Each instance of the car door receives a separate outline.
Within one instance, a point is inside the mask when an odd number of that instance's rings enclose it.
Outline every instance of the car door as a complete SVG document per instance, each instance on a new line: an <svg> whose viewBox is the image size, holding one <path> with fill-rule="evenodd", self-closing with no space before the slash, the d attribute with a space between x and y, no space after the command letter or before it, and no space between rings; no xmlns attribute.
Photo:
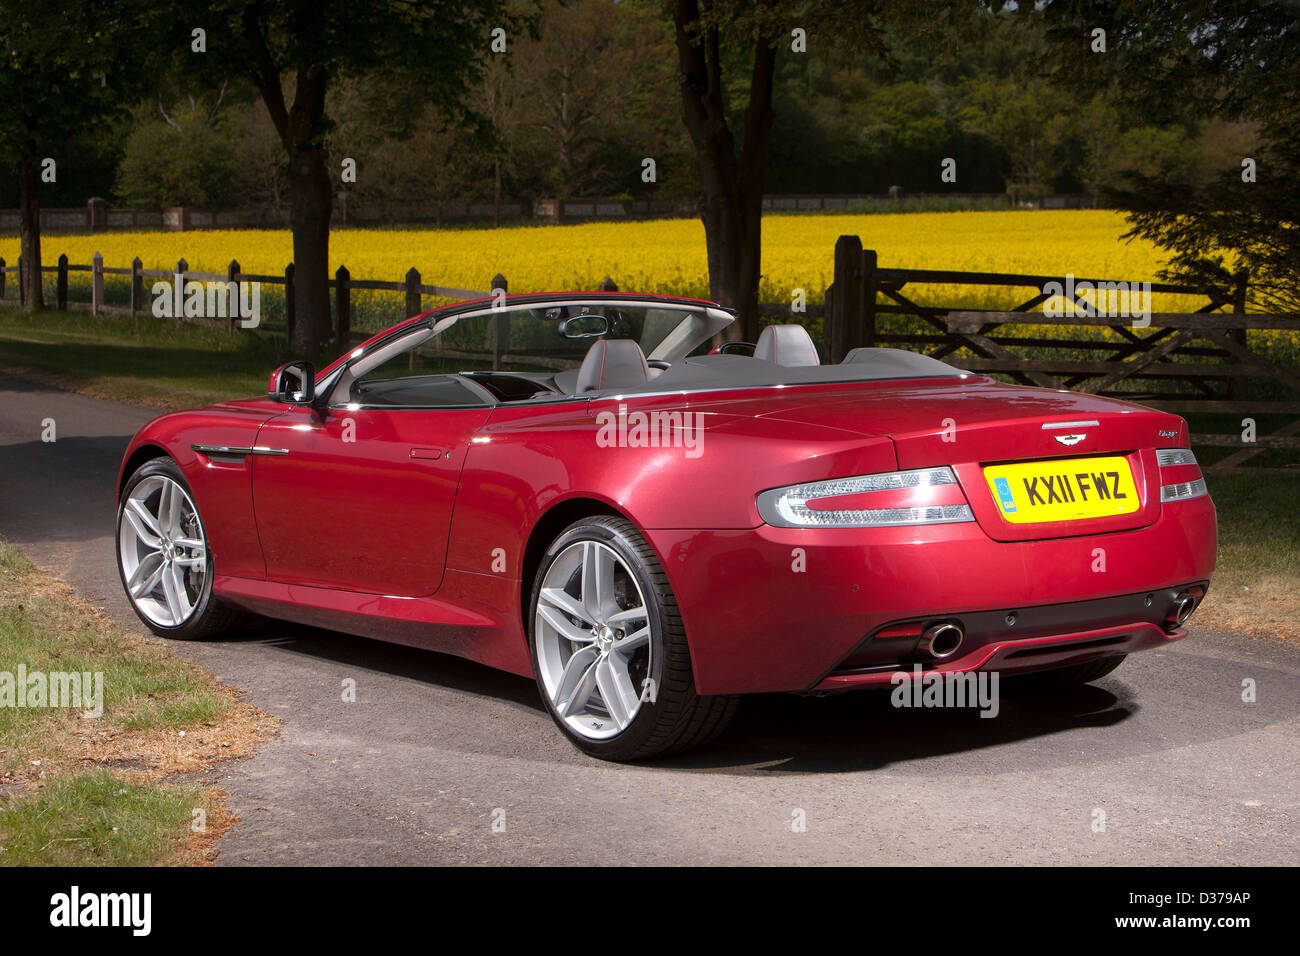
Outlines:
<svg viewBox="0 0 1300 956"><path fill-rule="evenodd" d="M295 406L263 425L256 441L264 451L253 463L254 508L270 581L406 597L425 596L437 591L443 575L448 535L460 475L472 436L491 416L491 400L451 375L409 375L414 365L400 351L394 360L345 389L339 402L332 393L324 407ZM371 396L357 391L369 381L384 387Z"/></svg>

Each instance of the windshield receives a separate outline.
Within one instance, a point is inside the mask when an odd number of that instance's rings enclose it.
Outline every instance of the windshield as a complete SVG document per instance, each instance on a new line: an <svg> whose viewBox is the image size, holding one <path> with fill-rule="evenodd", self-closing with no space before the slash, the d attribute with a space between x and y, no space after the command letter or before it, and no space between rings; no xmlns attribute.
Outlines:
<svg viewBox="0 0 1300 956"><path fill-rule="evenodd" d="M573 299L478 310L446 316L433 326L433 335L419 347L429 359L441 358L463 370L488 369L523 371L560 371L579 367L590 346L599 338L635 340L648 359L675 362L732 322L731 316L717 308L682 303L651 304L634 302Z"/></svg>

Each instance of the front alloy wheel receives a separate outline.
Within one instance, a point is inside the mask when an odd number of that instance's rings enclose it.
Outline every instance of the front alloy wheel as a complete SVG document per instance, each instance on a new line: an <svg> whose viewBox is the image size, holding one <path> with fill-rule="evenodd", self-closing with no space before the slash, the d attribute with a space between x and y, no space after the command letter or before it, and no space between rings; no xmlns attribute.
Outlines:
<svg viewBox="0 0 1300 956"><path fill-rule="evenodd" d="M211 595L211 565L203 524L180 469L171 458L158 458L144 464L129 478L118 506L117 537L117 558L122 582L135 612L158 635L189 639L205 636L228 627L238 614L217 602Z"/></svg>
<svg viewBox="0 0 1300 956"><path fill-rule="evenodd" d="M577 521L552 543L541 563L532 591L530 641L539 688L553 718L577 746L595 756L617 760L635 759L701 745L721 731L735 710L735 697L700 697L694 689L689 652L675 599L656 557L634 526L625 519L602 516Z"/></svg>

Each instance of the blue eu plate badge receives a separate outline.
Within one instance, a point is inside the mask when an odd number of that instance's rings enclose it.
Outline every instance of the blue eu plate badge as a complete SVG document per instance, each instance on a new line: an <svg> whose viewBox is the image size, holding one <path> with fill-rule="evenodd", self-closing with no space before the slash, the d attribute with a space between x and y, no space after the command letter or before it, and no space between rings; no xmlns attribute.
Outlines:
<svg viewBox="0 0 1300 956"><path fill-rule="evenodd" d="M995 483L1002 509L1006 513L1013 513L1017 511L1016 504L1008 483L1005 477L996 477Z"/></svg>

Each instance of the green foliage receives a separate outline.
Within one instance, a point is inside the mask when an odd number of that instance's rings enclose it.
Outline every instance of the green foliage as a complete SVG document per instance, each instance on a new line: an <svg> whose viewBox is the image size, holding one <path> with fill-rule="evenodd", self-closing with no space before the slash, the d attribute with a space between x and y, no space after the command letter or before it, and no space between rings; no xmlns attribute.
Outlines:
<svg viewBox="0 0 1300 956"><path fill-rule="evenodd" d="M1249 279L1250 305L1283 312L1300 309L1300 195L1294 187L1300 174L1300 103L1295 93L1300 64L1300 8L1290 3L1205 4L1196 0L1168 0L1159 4L1059 0L1047 6L1049 34L1057 45L1056 70L1060 84L1073 90L1103 90L1123 111L1198 130L1193 144L1171 137L1168 129L1132 134L1124 146L1134 158L1120 183L1110 191L1123 208L1131 209L1132 235L1153 240L1172 254L1165 277L1231 290L1244 278ZM1065 57L1059 52L1076 46L1084 24L1107 30L1108 53L1090 57ZM1244 179L1244 159L1254 160L1254 182ZM1225 140L1238 148L1225 150Z"/></svg>
<svg viewBox="0 0 1300 956"><path fill-rule="evenodd" d="M118 173L117 193L125 204L149 208L170 205L189 205L212 208L224 206L234 201L233 176L238 159L236 138L239 121L228 116L214 123L203 109L192 107L160 118L146 118L138 121L127 140Z"/></svg>
<svg viewBox="0 0 1300 956"><path fill-rule="evenodd" d="M155 3L139 0L65 0L56 11L47 5L33 5L27 0L0 0L0 47L6 54L0 73L0 101L6 105L0 112L0 155L7 164L22 158L63 158L69 141L88 126L103 122L130 109L145 88L152 65L150 28L158 11Z"/></svg>

